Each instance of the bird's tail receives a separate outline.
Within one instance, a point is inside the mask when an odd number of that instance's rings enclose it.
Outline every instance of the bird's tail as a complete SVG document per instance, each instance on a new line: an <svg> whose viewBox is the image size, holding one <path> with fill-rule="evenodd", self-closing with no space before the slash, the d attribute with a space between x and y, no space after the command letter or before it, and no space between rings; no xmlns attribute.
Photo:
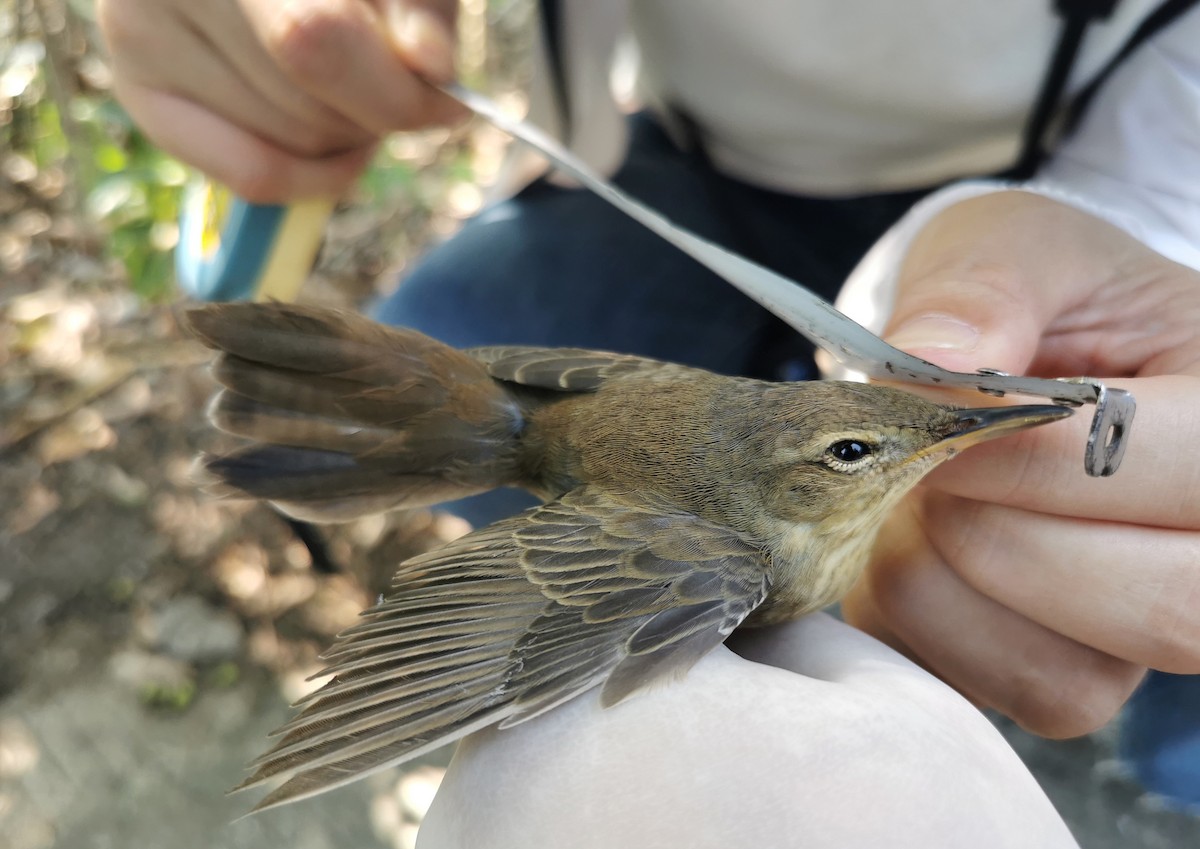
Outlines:
<svg viewBox="0 0 1200 849"><path fill-rule="evenodd" d="M183 322L200 341L221 353L212 371L223 388L213 400L209 417L220 429L255 442L226 456L205 458L204 465L211 488L219 494L266 499L295 517L312 521L336 521L391 509L428 505L517 482L517 436L523 425L520 406L475 358L414 331L384 327L352 313L297 305L236 303L210 305L187 311Z"/></svg>

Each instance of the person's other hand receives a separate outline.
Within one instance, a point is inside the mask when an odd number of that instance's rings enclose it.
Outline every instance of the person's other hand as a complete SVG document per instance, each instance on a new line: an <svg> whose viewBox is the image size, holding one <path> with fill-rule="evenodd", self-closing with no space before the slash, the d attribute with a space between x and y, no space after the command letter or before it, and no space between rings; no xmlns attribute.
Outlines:
<svg viewBox="0 0 1200 849"><path fill-rule="evenodd" d="M1139 405L1123 464L1113 478L1085 477L1082 456L1093 407L1084 407L1071 421L979 446L937 470L893 514L880 537L868 572L843 605L847 620L911 655L978 704L999 709L1033 732L1057 738L1091 732L1115 715L1149 667L1177 673L1200 673L1200 273L1166 260L1113 226L1082 212L1031 193L1008 191L960 202L935 217L913 243L902 269L896 307L886 336L903 349L956 371L992 366L1015 374L1097 376L1133 393Z"/></svg>
<svg viewBox="0 0 1200 849"><path fill-rule="evenodd" d="M967 845L979 849L1076 846L1066 828L1030 774L987 720L951 689L877 641L821 613L781 627L739 631L730 641L735 652L720 646L680 680L643 692L608 710L600 709L596 690L513 728L476 733L460 746L418 837L419 849L571 847L575 849L639 849L671 846L737 848L890 846L894 848Z"/></svg>
<svg viewBox="0 0 1200 849"><path fill-rule="evenodd" d="M417 78L416 73L441 82L453 78L454 0L98 0L99 21L112 55L116 95L154 142L254 203L338 195L363 170L379 138L391 131L451 122L464 115L461 107Z"/></svg>

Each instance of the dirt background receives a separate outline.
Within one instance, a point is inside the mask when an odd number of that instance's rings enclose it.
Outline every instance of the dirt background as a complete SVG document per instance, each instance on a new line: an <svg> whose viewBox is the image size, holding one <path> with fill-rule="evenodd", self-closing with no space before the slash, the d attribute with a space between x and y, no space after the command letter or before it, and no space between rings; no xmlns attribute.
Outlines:
<svg viewBox="0 0 1200 849"><path fill-rule="evenodd" d="M275 513L259 505L211 501L197 491L188 475L198 450L220 450L220 440L204 425L203 410L212 386L206 372L207 353L179 337L170 308L145 306L130 294L118 271L88 247L44 233L30 237L25 276L8 276L0 306L0 668L0 848L133 846L409 846L441 771L423 764L298 808L234 823L253 799L224 795L305 689L322 647L383 589L396 562L462 532L461 522L424 513L353 523L328 532L329 551L343 572L330 576L313 572L307 551Z"/></svg>

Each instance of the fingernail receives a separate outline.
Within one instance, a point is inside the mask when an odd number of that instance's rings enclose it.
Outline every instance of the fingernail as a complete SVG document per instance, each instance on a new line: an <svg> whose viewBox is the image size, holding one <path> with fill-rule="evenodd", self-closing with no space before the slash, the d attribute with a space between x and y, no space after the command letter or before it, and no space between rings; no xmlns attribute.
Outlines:
<svg viewBox="0 0 1200 849"><path fill-rule="evenodd" d="M387 6L387 20L389 28L406 61L418 72L437 82L448 82L454 79L454 41L445 23L437 16L426 9L409 7L406 3L392 2Z"/></svg>
<svg viewBox="0 0 1200 849"><path fill-rule="evenodd" d="M887 341L894 346L906 351L929 349L954 350L969 352L975 349L981 336L977 328L953 316L935 313L923 315L906 322L887 336Z"/></svg>

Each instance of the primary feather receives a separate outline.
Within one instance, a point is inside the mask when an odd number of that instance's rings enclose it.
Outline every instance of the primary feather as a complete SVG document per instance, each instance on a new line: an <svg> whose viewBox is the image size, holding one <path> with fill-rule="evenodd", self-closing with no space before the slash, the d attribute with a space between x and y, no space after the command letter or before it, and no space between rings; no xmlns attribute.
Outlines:
<svg viewBox="0 0 1200 849"><path fill-rule="evenodd" d="M337 786L500 721L503 727L524 721L600 683L607 706L658 680L681 674L726 637L765 597L769 582L762 552L728 530L682 512L661 513L661 506L635 498L615 499L584 487L552 503L468 535L442 549L405 562L395 576L392 592L357 625L340 635L327 657L332 681L304 702L303 711L282 729L274 747L258 761L246 788L280 777L289 779L258 806L268 807ZM676 536L688 537L705 556L688 570L675 558Z"/></svg>

